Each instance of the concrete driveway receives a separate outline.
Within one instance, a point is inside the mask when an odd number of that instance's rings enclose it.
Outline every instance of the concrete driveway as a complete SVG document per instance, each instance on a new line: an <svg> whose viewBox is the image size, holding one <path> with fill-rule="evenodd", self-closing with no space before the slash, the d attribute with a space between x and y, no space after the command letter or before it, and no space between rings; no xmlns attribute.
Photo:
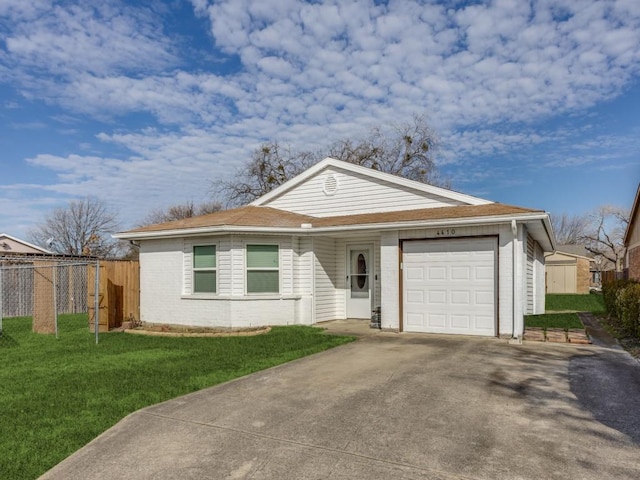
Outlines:
<svg viewBox="0 0 640 480"><path fill-rule="evenodd" d="M626 353L608 348L541 344L510 345L505 340L463 337L379 333L353 343L136 412L45 474L44 479L433 479L640 479L640 367Z"/></svg>

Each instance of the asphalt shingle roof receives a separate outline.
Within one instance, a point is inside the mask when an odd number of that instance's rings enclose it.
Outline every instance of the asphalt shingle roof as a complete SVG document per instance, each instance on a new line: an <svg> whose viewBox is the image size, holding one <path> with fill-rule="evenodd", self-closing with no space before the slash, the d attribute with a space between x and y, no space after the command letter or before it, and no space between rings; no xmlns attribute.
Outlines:
<svg viewBox="0 0 640 480"><path fill-rule="evenodd" d="M497 216L509 216L533 213L545 213L540 210L535 210L498 203L492 203L483 205L454 206L376 213L372 213L325 217L314 217L262 206L247 206L165 223L150 225L130 230L124 233L146 233L212 227L226 227L287 228L300 228L301 224L310 224L314 227L333 227L404 222L413 222Z"/></svg>

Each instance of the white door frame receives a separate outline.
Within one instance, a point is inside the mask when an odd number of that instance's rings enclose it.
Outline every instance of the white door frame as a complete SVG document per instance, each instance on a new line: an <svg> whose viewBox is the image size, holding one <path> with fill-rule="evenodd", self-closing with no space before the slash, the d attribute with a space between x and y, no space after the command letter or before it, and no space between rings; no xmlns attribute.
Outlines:
<svg viewBox="0 0 640 480"><path fill-rule="evenodd" d="M347 274L345 294L345 310L347 318L357 318L370 319L372 310L374 303L374 279L375 253L373 244L346 244L346 270ZM352 281L354 281L352 272L353 264L351 256L353 252L359 252L368 252L364 259L364 266L366 273L366 278L361 274L359 275L360 279L364 278L363 282L366 287L362 292L352 292ZM357 294L362 294L362 297L352 297ZM359 282L353 285L356 289Z"/></svg>

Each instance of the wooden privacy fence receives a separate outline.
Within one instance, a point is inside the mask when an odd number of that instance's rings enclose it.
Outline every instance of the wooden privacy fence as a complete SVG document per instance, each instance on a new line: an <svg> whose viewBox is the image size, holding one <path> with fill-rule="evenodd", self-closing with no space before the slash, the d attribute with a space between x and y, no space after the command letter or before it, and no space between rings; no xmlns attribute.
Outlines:
<svg viewBox="0 0 640 480"><path fill-rule="evenodd" d="M628 280L628 270L624 269L623 271L617 271L613 270L605 271L601 272L601 280L602 284L604 284L618 280Z"/></svg>
<svg viewBox="0 0 640 480"><path fill-rule="evenodd" d="M140 288L139 261L121 260L101 260L99 264L99 332L105 332L111 329L120 327L124 321L133 320L138 321L140 317L139 310ZM89 327L91 331L95 333L95 290L96 286L95 277L96 265L90 265L88 269L88 297Z"/></svg>

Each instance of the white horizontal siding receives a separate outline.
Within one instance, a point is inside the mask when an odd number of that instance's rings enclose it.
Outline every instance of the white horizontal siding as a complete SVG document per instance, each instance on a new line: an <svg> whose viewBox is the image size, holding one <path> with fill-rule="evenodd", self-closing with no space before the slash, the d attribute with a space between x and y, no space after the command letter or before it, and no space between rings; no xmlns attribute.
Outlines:
<svg viewBox="0 0 640 480"><path fill-rule="evenodd" d="M141 266L141 318L144 322L209 327L238 327L262 325L283 325L297 323L312 323L310 269L312 252L309 248L310 240L305 240L308 244L300 270L307 279L305 283L309 291L304 295L294 294L294 267L296 263L295 240L290 237L223 236L186 239L149 240L141 242L140 260ZM280 248L280 293L272 295L245 295L245 248L248 243L258 244L263 243L278 244ZM215 244L217 248L218 293L214 295L192 295L192 277L193 245Z"/></svg>
<svg viewBox="0 0 640 480"><path fill-rule="evenodd" d="M293 267L294 277L293 284L294 294L300 296L300 300L297 305L296 317L297 319L296 323L309 325L314 323L313 298L313 240L309 237L294 237L292 240Z"/></svg>
<svg viewBox="0 0 640 480"><path fill-rule="evenodd" d="M296 238L298 244L294 246L295 253L294 260L294 268L296 279L294 283L294 293L299 294L313 294L313 280L312 276L313 268L313 242L311 237L303 237L301 238Z"/></svg>
<svg viewBox="0 0 640 480"><path fill-rule="evenodd" d="M545 261L544 252L539 243L535 241L535 268L534 272L535 278L535 306L534 314L541 314L545 313Z"/></svg>
<svg viewBox="0 0 640 480"><path fill-rule="evenodd" d="M218 293L221 295L231 295L232 291L232 266L231 243L231 238L228 236L219 238L218 243L218 252L217 259L218 267L217 271L218 283Z"/></svg>
<svg viewBox="0 0 640 480"><path fill-rule="evenodd" d="M267 206L297 213L321 217L352 214L384 212L457 205L462 205L462 202L430 194L351 172L345 172L339 169L328 168L289 191L265 204ZM332 174L337 180L337 191L331 195L327 195L324 191L325 180Z"/></svg>
<svg viewBox="0 0 640 480"><path fill-rule="evenodd" d="M336 319L336 299L336 244L335 239L315 237L313 242L315 257L315 318L316 322Z"/></svg>
<svg viewBox="0 0 640 480"><path fill-rule="evenodd" d="M280 293L287 295L294 293L294 255L291 238L287 237L288 238L283 238L278 242L279 246L280 264Z"/></svg>
<svg viewBox="0 0 640 480"><path fill-rule="evenodd" d="M245 293L245 274L244 269L245 259L243 239L238 236L232 236L230 239L230 251L231 273L231 296L243 296Z"/></svg>

